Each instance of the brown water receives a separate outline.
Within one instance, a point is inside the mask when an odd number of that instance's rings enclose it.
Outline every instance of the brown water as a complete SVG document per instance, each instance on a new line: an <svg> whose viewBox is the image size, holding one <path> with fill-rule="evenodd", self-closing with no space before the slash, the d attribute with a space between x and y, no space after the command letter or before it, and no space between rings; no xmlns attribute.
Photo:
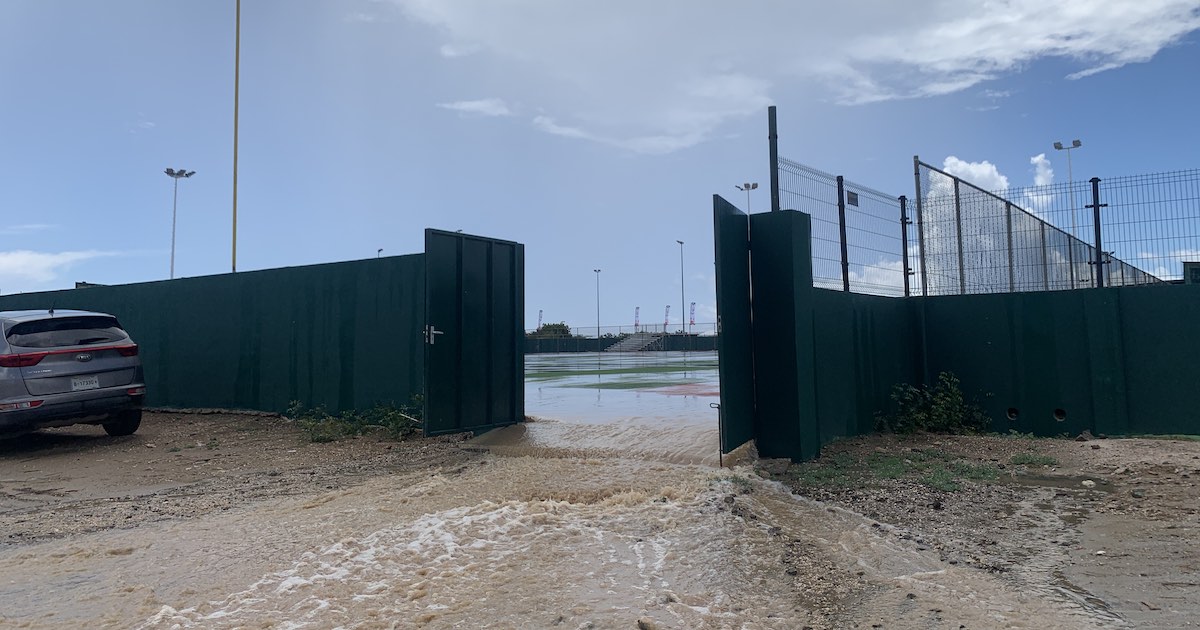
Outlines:
<svg viewBox="0 0 1200 630"><path fill-rule="evenodd" d="M891 628L1120 628L1122 621L1054 586L1023 591L1000 577L948 564L864 517L803 499L745 469L717 469L715 414L671 418L666 408L703 402L659 401L650 415L624 414L601 423L593 413L539 421L483 435L469 446L492 452L461 471L376 477L350 489L309 498L270 500L215 516L159 523L0 550L0 626L43 628L80 627L148 628L632 628L644 617L664 628L778 628L872 626ZM599 400L625 407L626 393L601 392Z"/></svg>
<svg viewBox="0 0 1200 630"><path fill-rule="evenodd" d="M859 585L846 591L849 621L887 620L886 627L943 627L935 619L971 627L1116 627L1117 622L1051 593L1021 592L994 576L945 564L859 516L799 499L778 486L742 472L623 459L499 457L452 477L375 479L356 488L306 501L281 501L218 517L166 523L25 547L0 554L5 576L3 619L39 628L83 625L152 628L499 627L631 628L643 616L671 628L794 628L822 622L807 597L819 578ZM796 544L828 565L820 574L788 576L782 562L785 545Z"/></svg>

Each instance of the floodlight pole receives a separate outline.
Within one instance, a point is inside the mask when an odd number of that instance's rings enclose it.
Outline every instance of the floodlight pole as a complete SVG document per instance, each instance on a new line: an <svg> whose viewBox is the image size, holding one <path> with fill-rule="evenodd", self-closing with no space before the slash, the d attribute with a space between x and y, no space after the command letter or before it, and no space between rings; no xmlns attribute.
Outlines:
<svg viewBox="0 0 1200 630"><path fill-rule="evenodd" d="M240 8L241 0L236 0L235 11L235 73L234 96L233 141L232 218L232 259L231 266L232 272L236 272L237 250L237 193L238 171L238 135L239 113L240 63Z"/></svg>
<svg viewBox="0 0 1200 630"><path fill-rule="evenodd" d="M736 189L746 192L747 200L747 206L746 211L748 215L751 210L751 200L750 191L757 189L759 183L750 183L748 182L741 185L735 185Z"/></svg>
<svg viewBox="0 0 1200 630"><path fill-rule="evenodd" d="M681 328L686 338L687 328L686 330L685 309L686 304L685 291L684 268L684 242L681 240L676 240L680 247L680 262L681 284L681 307L680 311L681 323ZM685 345L685 352L686 350L686 343Z"/></svg>
<svg viewBox="0 0 1200 630"><path fill-rule="evenodd" d="M597 350L599 357L600 347L600 275L601 269L594 269L594 273L596 274L596 310Z"/></svg>
<svg viewBox="0 0 1200 630"><path fill-rule="evenodd" d="M1071 151L1075 149L1080 148L1082 144L1080 140L1074 139L1070 146L1065 146L1060 142L1054 142L1053 147L1057 150L1062 150L1066 151L1068 160L1068 170L1072 225L1072 231L1071 236L1076 238L1077 227L1076 206L1075 192L1073 184L1073 172ZM1072 267L1071 272L1071 288L1075 288L1077 280L1076 270Z"/></svg>
<svg viewBox="0 0 1200 630"><path fill-rule="evenodd" d="M196 173L185 169L177 169L167 168L163 172L174 179L172 222L171 250L170 267L170 279L174 279L177 214L178 183L180 178L189 178Z"/></svg>

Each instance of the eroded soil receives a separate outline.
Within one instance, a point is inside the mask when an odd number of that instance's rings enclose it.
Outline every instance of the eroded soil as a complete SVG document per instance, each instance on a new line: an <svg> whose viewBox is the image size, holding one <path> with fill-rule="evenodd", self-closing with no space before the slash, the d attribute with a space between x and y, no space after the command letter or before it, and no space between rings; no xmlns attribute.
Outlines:
<svg viewBox="0 0 1200 630"><path fill-rule="evenodd" d="M137 435L112 439L93 426L56 429L0 443L0 627L269 628L554 628L1189 628L1200 618L1200 554L1196 550L1200 442L1138 439L1076 441L977 436L865 437L829 445L820 461L802 464L766 461L729 470L577 449L538 456L502 456L461 436L396 442L381 434L314 444L297 425L279 417L211 414L149 414Z"/></svg>

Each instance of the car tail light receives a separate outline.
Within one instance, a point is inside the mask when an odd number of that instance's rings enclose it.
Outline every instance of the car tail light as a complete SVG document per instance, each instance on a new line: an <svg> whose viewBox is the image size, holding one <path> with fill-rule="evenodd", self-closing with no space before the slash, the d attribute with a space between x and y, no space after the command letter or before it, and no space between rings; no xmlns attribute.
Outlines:
<svg viewBox="0 0 1200 630"><path fill-rule="evenodd" d="M137 356L139 351L137 344L126 346L120 346L115 348L121 356L128 357Z"/></svg>
<svg viewBox="0 0 1200 630"><path fill-rule="evenodd" d="M41 406L44 402L41 400L33 400L29 401L25 401L17 403L0 403L0 412L11 411L35 408Z"/></svg>
<svg viewBox="0 0 1200 630"><path fill-rule="evenodd" d="M139 387L131 388L127 389L127 394L131 396L144 395L146 392L146 388L143 386Z"/></svg>
<svg viewBox="0 0 1200 630"><path fill-rule="evenodd" d="M41 362L49 353L44 352L38 353L31 353L0 356L0 367L15 368L34 366Z"/></svg>

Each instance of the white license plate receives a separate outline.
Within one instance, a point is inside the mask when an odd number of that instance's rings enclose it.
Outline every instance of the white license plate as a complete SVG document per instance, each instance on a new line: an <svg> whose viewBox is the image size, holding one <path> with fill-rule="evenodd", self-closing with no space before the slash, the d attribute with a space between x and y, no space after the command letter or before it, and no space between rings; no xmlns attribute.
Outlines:
<svg viewBox="0 0 1200 630"><path fill-rule="evenodd" d="M96 389L100 387L99 376L79 377L73 377L71 380L72 391L78 391Z"/></svg>

